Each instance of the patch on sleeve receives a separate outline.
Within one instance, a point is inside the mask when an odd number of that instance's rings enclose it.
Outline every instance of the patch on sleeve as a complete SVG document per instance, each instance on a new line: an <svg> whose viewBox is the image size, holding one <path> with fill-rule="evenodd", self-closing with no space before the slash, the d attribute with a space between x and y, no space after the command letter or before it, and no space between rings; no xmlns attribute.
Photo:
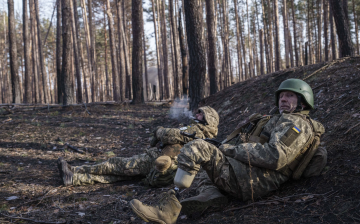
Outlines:
<svg viewBox="0 0 360 224"><path fill-rule="evenodd" d="M282 141L285 145L289 147L299 136L301 132L301 131L298 127L294 126L290 128L289 128L287 132L281 137L280 141Z"/></svg>
<svg viewBox="0 0 360 224"><path fill-rule="evenodd" d="M184 127L178 128L182 131L187 130L189 128L186 126Z"/></svg>

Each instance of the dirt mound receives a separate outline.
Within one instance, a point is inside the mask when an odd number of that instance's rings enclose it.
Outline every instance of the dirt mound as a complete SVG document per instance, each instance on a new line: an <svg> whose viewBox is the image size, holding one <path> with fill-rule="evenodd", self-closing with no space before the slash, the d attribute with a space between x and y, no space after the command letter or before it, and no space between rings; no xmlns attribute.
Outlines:
<svg viewBox="0 0 360 224"><path fill-rule="evenodd" d="M328 151L328 163L321 176L287 183L272 197L283 197L300 193L319 194L332 194L332 196L326 196L314 199L314 195L307 203L308 198L304 199L299 196L301 206L297 205L296 201L285 203L276 202L285 205L265 208L256 208L257 213L242 210L239 214L234 215L247 222L277 222L293 222L302 223L314 222L347 223L360 221L360 198L359 194L360 176L360 142L359 138L360 130L360 56L359 57L345 58L330 62L279 71L236 84L203 100L200 105L208 105L216 109L220 116L219 139L224 139L236 126L240 122L250 115L257 112L267 114L274 106L274 93L282 81L289 78L304 79L313 89L315 97L315 109L309 114L312 118L321 122L326 127L326 132L322 138L322 144ZM271 213L272 208L281 212ZM291 220L295 217L299 220Z"/></svg>

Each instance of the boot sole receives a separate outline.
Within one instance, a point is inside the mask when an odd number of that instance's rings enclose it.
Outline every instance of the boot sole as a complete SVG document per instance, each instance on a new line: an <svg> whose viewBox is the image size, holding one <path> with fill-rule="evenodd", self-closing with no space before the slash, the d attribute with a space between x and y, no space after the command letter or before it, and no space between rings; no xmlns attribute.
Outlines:
<svg viewBox="0 0 360 224"><path fill-rule="evenodd" d="M133 212L135 212L138 217L139 217L146 222L149 222L149 220L152 221L157 222L161 224L167 224L161 220L149 218L147 217L134 207L132 203L130 201L130 207L132 208Z"/></svg>
<svg viewBox="0 0 360 224"><path fill-rule="evenodd" d="M200 216L205 210L207 208L214 205L219 206L223 206L227 204L228 202L227 197L223 196L225 197L220 197L208 200L208 201L189 200L181 202L180 202L182 206L182 212L188 216L190 216L196 213L199 213L196 215Z"/></svg>

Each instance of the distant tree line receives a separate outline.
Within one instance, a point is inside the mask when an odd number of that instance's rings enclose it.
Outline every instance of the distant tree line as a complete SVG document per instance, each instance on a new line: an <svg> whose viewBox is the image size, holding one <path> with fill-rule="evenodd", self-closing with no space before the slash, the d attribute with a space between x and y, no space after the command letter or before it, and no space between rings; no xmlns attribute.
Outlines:
<svg viewBox="0 0 360 224"><path fill-rule="evenodd" d="M228 0L148 0L144 2L140 0L55 0L51 18L40 18L41 7L38 0L23 0L23 12L14 12L14 0L8 0L8 10L0 12L0 103L57 103L66 104L110 101L123 102L130 99L134 103L142 103L149 100L166 100L190 96L190 108L196 108L199 101L205 97L234 84L257 76L287 68L313 64L360 53L358 28L360 20L360 0ZM151 86L147 72L149 67L157 67L156 87ZM152 24L153 32L149 37L145 33L145 28ZM153 36L156 44L151 48L149 40ZM144 13L147 21L142 21Z"/></svg>

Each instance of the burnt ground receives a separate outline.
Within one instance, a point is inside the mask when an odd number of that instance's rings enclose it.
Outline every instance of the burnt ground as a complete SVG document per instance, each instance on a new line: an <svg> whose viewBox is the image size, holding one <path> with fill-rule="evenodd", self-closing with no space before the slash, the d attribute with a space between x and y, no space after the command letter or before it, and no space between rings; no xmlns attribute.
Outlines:
<svg viewBox="0 0 360 224"><path fill-rule="evenodd" d="M169 107L149 105L140 106L124 105L93 105L87 108L92 115L87 114L84 107L76 106L63 109L59 107L48 108L19 106L10 114L0 116L0 223L31 223L35 221L49 223L144 223L129 209L128 202L134 198L150 203L161 193L173 187L163 188L148 188L140 184L140 178L113 184L97 184L89 186L62 187L56 164L57 157L63 156L71 165L94 164L115 156L126 157L141 153L148 145L152 129L157 126L176 127L181 126L180 121L169 118ZM219 139L225 138L241 120L256 112L267 114L274 106L274 92L283 80L289 78L305 79L313 87L316 98L316 109L311 112L311 117L325 124L326 132L322 138L322 144L328 151L328 163L321 176L296 181L292 180L267 196L254 201L242 202L232 197L227 207L207 209L201 216L196 218L180 215L177 223L360 223L360 63L360 57L353 57L331 62L285 70L255 78L232 86L214 95L203 100L201 104L214 107L220 114ZM190 188L181 193L182 197L194 196L196 189ZM85 154L80 154L67 147L66 143L83 150ZM9 218L10 216L24 218L20 219ZM14 195L13 200L7 200ZM318 73L313 73L322 68ZM0 114L5 112L1 109Z"/></svg>

